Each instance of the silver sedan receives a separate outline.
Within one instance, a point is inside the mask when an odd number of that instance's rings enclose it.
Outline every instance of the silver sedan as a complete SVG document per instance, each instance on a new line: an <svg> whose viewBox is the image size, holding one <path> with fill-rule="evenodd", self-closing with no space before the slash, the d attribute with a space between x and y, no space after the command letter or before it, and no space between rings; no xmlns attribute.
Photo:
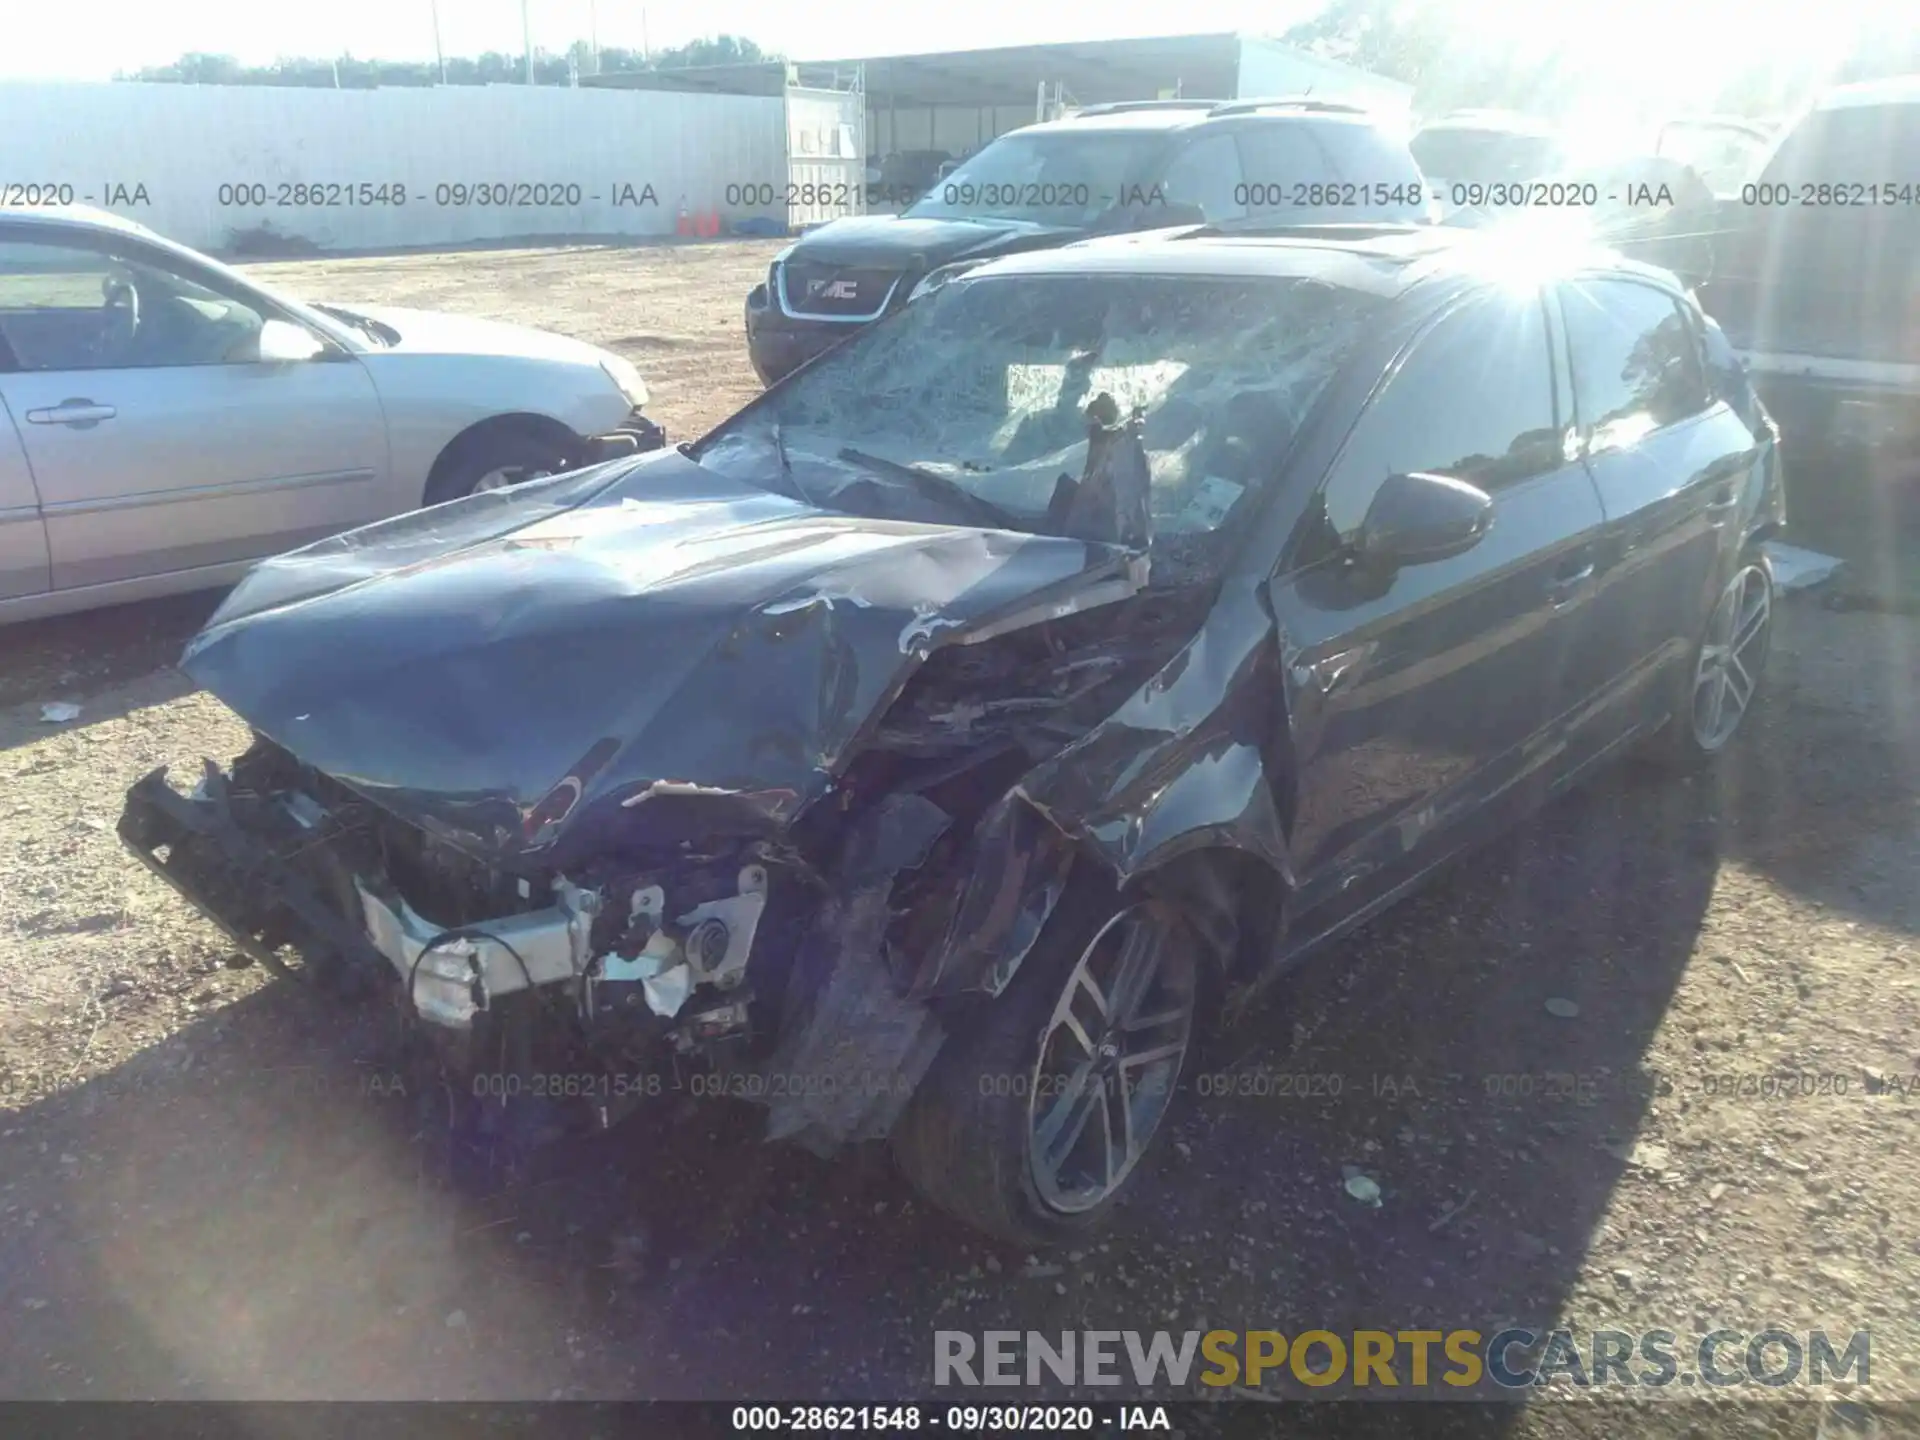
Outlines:
<svg viewBox="0 0 1920 1440"><path fill-rule="evenodd" d="M232 583L258 558L420 506L661 443L664 435L640 415L647 389L630 361L585 343L525 328L423 311L307 304L269 290L205 256L105 212L0 209L0 623Z"/></svg>

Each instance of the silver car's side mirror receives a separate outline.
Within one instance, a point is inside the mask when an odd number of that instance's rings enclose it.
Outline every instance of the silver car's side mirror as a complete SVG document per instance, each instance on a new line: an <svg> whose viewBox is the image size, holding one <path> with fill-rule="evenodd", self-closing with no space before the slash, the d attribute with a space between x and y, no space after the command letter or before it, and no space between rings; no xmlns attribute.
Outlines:
<svg viewBox="0 0 1920 1440"><path fill-rule="evenodd" d="M291 363L311 360L323 353L325 347L322 341L302 326L278 319L269 319L264 322L259 335L258 357L262 363Z"/></svg>

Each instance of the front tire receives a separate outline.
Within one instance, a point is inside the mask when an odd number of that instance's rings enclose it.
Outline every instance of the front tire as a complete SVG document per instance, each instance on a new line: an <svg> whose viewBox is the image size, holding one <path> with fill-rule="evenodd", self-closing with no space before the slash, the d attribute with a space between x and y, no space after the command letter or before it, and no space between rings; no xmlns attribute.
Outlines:
<svg viewBox="0 0 1920 1440"><path fill-rule="evenodd" d="M1139 1167L1173 1099L1202 1014L1207 982L1203 942L1181 912L1165 899L1121 899L1104 886L1071 886L1006 993L982 1004L941 1052L891 1137L896 1159L909 1179L933 1204L985 1233L1023 1247L1063 1241L1103 1224Z"/></svg>
<svg viewBox="0 0 1920 1440"><path fill-rule="evenodd" d="M457 441L435 469L424 494L424 504L433 505L483 491L499 489L568 468L574 460L573 448L559 439L528 428L480 430Z"/></svg>

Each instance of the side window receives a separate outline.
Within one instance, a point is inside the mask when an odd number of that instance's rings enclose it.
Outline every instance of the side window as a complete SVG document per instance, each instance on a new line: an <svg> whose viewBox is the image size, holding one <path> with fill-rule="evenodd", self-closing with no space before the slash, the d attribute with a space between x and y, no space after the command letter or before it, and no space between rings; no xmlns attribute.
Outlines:
<svg viewBox="0 0 1920 1440"><path fill-rule="evenodd" d="M1355 534L1381 482L1391 474L1421 472L1449 475L1494 492L1564 465L1563 443L1555 415L1548 337L1540 298L1538 294L1481 298L1450 314L1416 341L1397 371L1362 414L1330 474L1323 493L1325 521L1342 540Z"/></svg>
<svg viewBox="0 0 1920 1440"><path fill-rule="evenodd" d="M1711 403L1696 338L1682 311L1671 297L1652 287L1629 282L1596 280L1562 285L1562 309L1568 333L1576 413L1595 451L1616 449L1633 444L1648 432L1702 413Z"/></svg>
<svg viewBox="0 0 1920 1440"><path fill-rule="evenodd" d="M103 254L58 246L0 241L0 333L21 370L60 370L88 368L97 364L108 333L118 318L113 314L115 278L111 260Z"/></svg>
<svg viewBox="0 0 1920 1440"><path fill-rule="evenodd" d="M1303 221L1349 218L1341 215L1328 216L1322 207L1296 206L1293 202L1297 187L1350 178L1339 174L1307 125L1281 121L1245 127L1238 132L1242 166L1246 174L1249 210L1262 215L1295 215Z"/></svg>
<svg viewBox="0 0 1920 1440"><path fill-rule="evenodd" d="M251 306L145 261L85 247L28 241L0 242L0 333L20 370L43 371L171 367L248 362L256 359L263 316Z"/></svg>
<svg viewBox="0 0 1920 1440"><path fill-rule="evenodd" d="M1160 183L1167 202L1198 205L1209 222L1245 215L1243 176L1239 156L1230 135L1221 134L1204 138L1180 151L1170 162Z"/></svg>
<svg viewBox="0 0 1920 1440"><path fill-rule="evenodd" d="M1339 210L1326 213L1323 218L1340 221L1421 222L1427 214L1425 191L1428 185L1404 144L1393 140L1370 124L1329 123L1315 127L1313 142L1326 152L1326 178L1357 186L1357 192L1344 192Z"/></svg>

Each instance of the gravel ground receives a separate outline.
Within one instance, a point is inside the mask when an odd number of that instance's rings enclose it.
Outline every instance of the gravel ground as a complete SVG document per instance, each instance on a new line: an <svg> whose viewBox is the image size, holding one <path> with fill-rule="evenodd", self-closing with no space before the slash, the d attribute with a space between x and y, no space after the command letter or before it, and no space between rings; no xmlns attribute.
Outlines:
<svg viewBox="0 0 1920 1440"><path fill-rule="evenodd" d="M1221 1038L1113 1232L1084 1250L1030 1258L986 1244L918 1204L877 1149L831 1164L758 1143L757 1112L715 1100L674 1097L495 1195L452 1188L391 1074L378 1026L235 968L219 934L121 853L112 831L124 787L155 765L232 756L243 727L168 667L212 600L199 598L0 630L0 1104L0 1397L888 1398L928 1391L934 1329L1498 1329L1504 1321L1601 1329L1872 1330L1872 1400L1920 1398L1920 890L1920 620L1795 600L1783 607L1768 702L1718 778L1675 785L1626 768L1569 798L1320 959ZM543 325L615 347L641 365L672 435L695 435L752 394L738 305L776 246L733 244L473 252L257 265L257 274L314 298L436 307ZM1822 1410L1776 1404L1757 1418L1687 1417L1696 1434L1816 1434ZM1474 1412L1468 1434L1573 1434L1575 1405ZM1679 1407L1658 1408L1615 1433L1667 1433ZM1378 1208L1349 1198L1343 1166L1378 1181ZM80 703L73 725L42 725L40 703Z"/></svg>

